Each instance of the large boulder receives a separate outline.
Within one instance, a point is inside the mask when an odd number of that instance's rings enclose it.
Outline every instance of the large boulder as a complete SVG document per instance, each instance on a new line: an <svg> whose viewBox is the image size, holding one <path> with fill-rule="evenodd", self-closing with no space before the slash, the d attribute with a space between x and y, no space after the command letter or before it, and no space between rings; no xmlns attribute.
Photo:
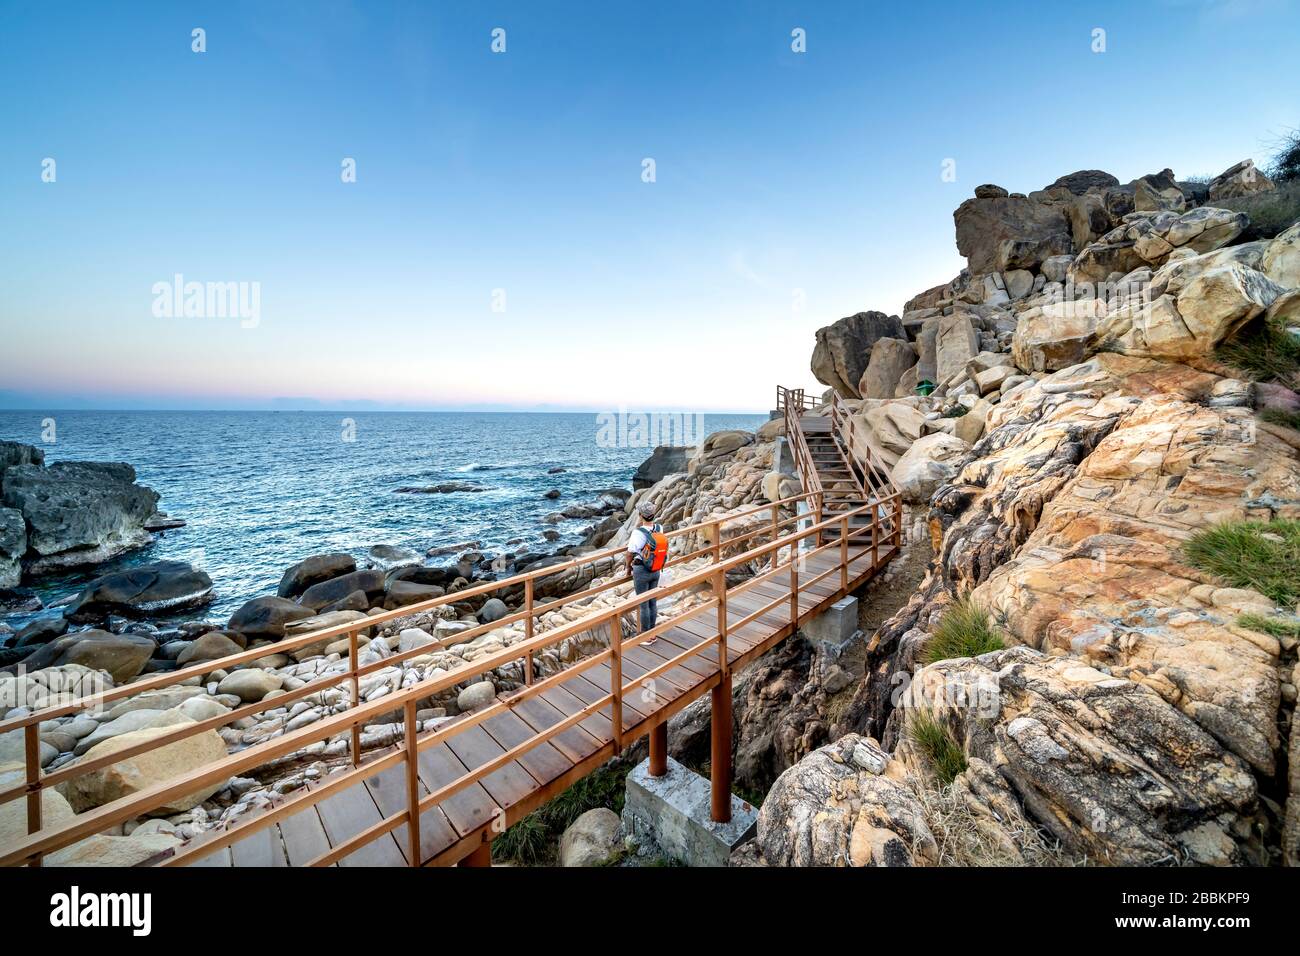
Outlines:
<svg viewBox="0 0 1300 956"><path fill-rule="evenodd" d="M27 549L26 527L21 513L17 509L0 507L0 588L16 588L20 582L22 573L21 560Z"/></svg>
<svg viewBox="0 0 1300 956"><path fill-rule="evenodd" d="M136 755L110 765L73 778L60 786L74 811L80 813L121 798L131 796L160 783L182 777L224 758L227 753L225 743L215 730L208 730ZM79 760L94 760L173 732L179 724L195 723L187 718L180 718L178 723L121 734L92 747ZM152 811L156 815L177 814L193 808L226 784L224 779L189 793L175 796Z"/></svg>
<svg viewBox="0 0 1300 956"><path fill-rule="evenodd" d="M957 470L957 466L969 451L969 444L960 438L940 432L918 438L892 468L893 481L907 503L917 505L928 503L935 490L941 485L950 480Z"/></svg>
<svg viewBox="0 0 1300 956"><path fill-rule="evenodd" d="M938 384L937 357L938 335L943 316L936 316L927 319L923 322L917 336L918 361L916 367L916 383L927 381Z"/></svg>
<svg viewBox="0 0 1300 956"><path fill-rule="evenodd" d="M851 438L858 454L870 456L877 464L891 469L905 451L921 436L924 423L924 415L918 407L919 399L912 398L865 402L854 417L854 427Z"/></svg>
<svg viewBox="0 0 1300 956"><path fill-rule="evenodd" d="M703 441L687 463L687 473L694 475L702 466L733 455L740 449L755 442L756 438L754 433L742 430L724 430L709 434Z"/></svg>
<svg viewBox="0 0 1300 956"><path fill-rule="evenodd" d="M1073 252L1070 224L1061 205L1044 203L1021 197L1006 196L968 199L954 212L957 248L967 258L969 271L975 275L1019 269L1035 269L1045 258Z"/></svg>
<svg viewBox="0 0 1300 956"><path fill-rule="evenodd" d="M241 646L220 631L214 631L203 635L191 642L176 658L177 664L182 667L190 665L219 659L237 654L244 650Z"/></svg>
<svg viewBox="0 0 1300 956"><path fill-rule="evenodd" d="M1013 337L1012 355L1016 365L1026 373L1061 370L1080 363L1089 355L1099 317L1105 314L1105 303L1097 298L1053 303L1031 309L1022 314Z"/></svg>
<svg viewBox="0 0 1300 956"><path fill-rule="evenodd" d="M762 863L771 866L896 866L933 865L939 862L938 844L927 822L925 808L903 777L901 766L880 750L873 740L852 733L807 755L781 774L767 794L758 815L756 840Z"/></svg>
<svg viewBox="0 0 1300 956"><path fill-rule="evenodd" d="M1102 170L1090 169L1073 172L1060 177L1044 190L1051 190L1055 187L1063 187L1076 197L1091 193L1100 193L1110 188L1119 186L1119 180L1113 175Z"/></svg>
<svg viewBox="0 0 1300 956"><path fill-rule="evenodd" d="M318 583L307 588L299 597L299 603L317 612L327 606L348 597L351 593L358 590L364 592L368 600L377 603L381 602L385 591L386 576L384 571L377 569L368 569L353 572Z"/></svg>
<svg viewBox="0 0 1300 956"><path fill-rule="evenodd" d="M1139 212L1165 210L1181 212L1186 208L1186 197L1170 169L1166 168L1160 172L1146 175L1133 182L1135 210Z"/></svg>
<svg viewBox="0 0 1300 956"><path fill-rule="evenodd" d="M1233 199L1251 195L1255 193L1275 189L1275 183L1256 168L1253 160L1247 159L1237 163L1217 176L1209 183L1207 196L1209 201Z"/></svg>
<svg viewBox="0 0 1300 956"><path fill-rule="evenodd" d="M3 470L1 504L21 512L27 528L28 572L37 574L61 568L98 563L153 540L143 525L155 514L159 496L154 490L135 483L135 470L126 463L85 462L58 462L47 468L35 463L14 465Z"/></svg>
<svg viewBox="0 0 1300 956"><path fill-rule="evenodd" d="M269 671L251 667L234 670L221 680L217 689L219 694L230 694L238 697L246 704L260 701L268 694L281 688L284 679Z"/></svg>
<svg viewBox="0 0 1300 956"><path fill-rule="evenodd" d="M885 399L893 398L898 384L904 373L917 363L917 353L909 342L893 338L880 338L873 344L867 368L858 383L858 392L862 398Z"/></svg>
<svg viewBox="0 0 1300 956"><path fill-rule="evenodd" d="M818 381L834 389L842 398L860 398L858 387L869 361L872 348L877 340L884 338L907 339L900 317L873 311L860 313L840 319L831 325L818 330L810 369Z"/></svg>
<svg viewBox="0 0 1300 956"><path fill-rule="evenodd" d="M978 808L991 795L1000 802L1017 793L1039 821L1067 849L1107 864L1154 865L1175 857L1206 864L1243 863L1231 831L1240 832L1257 795L1256 782L1243 761L1223 749L1213 738L1149 688L1062 656L1050 657L1028 648L1018 647L973 658L946 660L919 671L907 699L925 703L902 711L906 728L924 709L948 727L967 756L997 770L993 788L969 787ZM909 742L897 756L920 770L926 763ZM977 700L978 706L954 703Z"/></svg>
<svg viewBox="0 0 1300 956"><path fill-rule="evenodd" d="M412 549L400 546L388 544L379 544L371 547L367 554L367 566L387 571L402 567L421 565L424 556Z"/></svg>
<svg viewBox="0 0 1300 956"><path fill-rule="evenodd" d="M1067 214L1070 224L1074 249L1080 250L1113 228L1113 221L1104 197L1095 193L1087 193L1074 200L1067 208Z"/></svg>
<svg viewBox="0 0 1300 956"><path fill-rule="evenodd" d="M61 615L39 617L31 621L16 633L12 641L13 647L33 647L45 644L54 639L62 636L67 632L69 625L67 619Z"/></svg>
<svg viewBox="0 0 1300 956"><path fill-rule="evenodd" d="M956 312L939 320L936 333L936 383L943 383L964 370L968 362L981 351L979 336L970 317L966 313Z"/></svg>
<svg viewBox="0 0 1300 956"><path fill-rule="evenodd" d="M151 831L142 826L128 836L95 834L69 846L53 852L44 858L44 865L82 869L91 867L106 868L123 868L149 864L162 859L182 843L181 838L173 833Z"/></svg>
<svg viewBox="0 0 1300 956"><path fill-rule="evenodd" d="M277 591L277 596L283 598L295 598L314 585L356 571L356 562L350 554L336 552L311 556L287 569L283 575Z"/></svg>
<svg viewBox="0 0 1300 956"><path fill-rule="evenodd" d="M1283 287L1290 289L1300 288L1300 222L1280 234L1267 245L1262 254L1259 269L1272 281Z"/></svg>
<svg viewBox="0 0 1300 956"><path fill-rule="evenodd" d="M74 664L94 670L106 670L116 685L130 680L140 673L155 651L157 645L152 638L136 634L114 634L100 630L87 630L67 634L41 646L23 660L22 665L28 672L42 668L57 667Z"/></svg>
<svg viewBox="0 0 1300 956"><path fill-rule="evenodd" d="M295 602L280 597L260 597L247 602L234 613L227 624L226 630L242 635L249 640L263 639L275 641L283 638L287 624L313 616L314 611Z"/></svg>
<svg viewBox="0 0 1300 956"><path fill-rule="evenodd" d="M37 447L17 442L5 440L0 442L0 474L10 467L25 465L41 466L44 462L44 451Z"/></svg>
<svg viewBox="0 0 1300 956"><path fill-rule="evenodd" d="M1248 224L1247 214L1208 206L1203 206L1181 214L1166 210L1147 213L1134 213L1125 217L1122 223L1081 249L1070 270L1075 284L1102 282L1115 273L1126 274L1141 267L1162 265L1176 249L1185 248L1203 254L1225 246L1240 235Z"/></svg>
<svg viewBox="0 0 1300 956"><path fill-rule="evenodd" d="M1152 280L1149 303L1143 296L1109 312L1097 325L1093 350L1117 351L1129 355L1183 361L1209 355L1224 340L1267 309L1283 290L1262 273L1235 262L1206 267L1209 256L1178 260L1161 269Z"/></svg>
<svg viewBox="0 0 1300 956"><path fill-rule="evenodd" d="M653 450L652 454L639 465L633 476L632 483L634 489L649 488L671 473L685 473L689 458L695 449L687 446L658 446Z"/></svg>
<svg viewBox="0 0 1300 956"><path fill-rule="evenodd" d="M385 598L384 607L390 610L435 599L444 595L446 591L442 586L422 584L414 581L402 580L394 580L389 583Z"/></svg>
<svg viewBox="0 0 1300 956"><path fill-rule="evenodd" d="M26 800L18 799L0 803L0 846L9 846L28 836ZM43 828L59 827L73 818L74 812L65 797L56 788L46 787L41 790L41 819ZM25 784L25 765L20 761L0 763L0 789L7 790Z"/></svg>
<svg viewBox="0 0 1300 956"><path fill-rule="evenodd" d="M110 614L140 617L156 614L164 614L204 605L212 599L212 581L206 573L185 562L177 561L162 561L138 566L97 578L88 585L68 608L67 615L74 622L98 621Z"/></svg>
<svg viewBox="0 0 1300 956"><path fill-rule="evenodd" d="M143 707L139 709L127 711L98 725L93 732L75 743L73 753L79 756L100 743L112 738L137 731L156 727L173 726L179 723L186 723L190 720L177 709L163 709Z"/></svg>
<svg viewBox="0 0 1300 956"><path fill-rule="evenodd" d="M560 844L560 865L564 867L588 867L599 866L607 862L619 849L620 817L613 811L603 806L582 813L564 832Z"/></svg>
<svg viewBox="0 0 1300 956"><path fill-rule="evenodd" d="M286 636L291 638L316 631L328 629L341 625L364 621L368 615L358 610L335 610L322 613L312 617L291 623L286 628ZM346 640L346 636L334 635L290 651L290 655L296 661L302 661L325 653L325 648L340 640ZM358 627L358 635L367 635L371 632L366 628Z"/></svg>

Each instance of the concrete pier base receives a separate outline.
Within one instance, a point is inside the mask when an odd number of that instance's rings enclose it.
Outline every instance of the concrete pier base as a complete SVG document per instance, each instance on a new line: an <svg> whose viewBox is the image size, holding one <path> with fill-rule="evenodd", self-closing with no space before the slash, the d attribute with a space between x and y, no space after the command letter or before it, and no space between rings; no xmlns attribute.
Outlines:
<svg viewBox="0 0 1300 956"><path fill-rule="evenodd" d="M625 832L642 842L652 843L666 854L688 866L707 867L727 866L731 851L755 832L758 809L735 796L731 795L731 820L725 824L711 821L711 782L669 757L666 774L658 777L650 776L648 760L642 761L627 777L623 822Z"/></svg>
<svg viewBox="0 0 1300 956"><path fill-rule="evenodd" d="M858 625L858 601L856 597L846 596L803 625L801 629L806 638L811 642L825 644L837 656L860 632Z"/></svg>

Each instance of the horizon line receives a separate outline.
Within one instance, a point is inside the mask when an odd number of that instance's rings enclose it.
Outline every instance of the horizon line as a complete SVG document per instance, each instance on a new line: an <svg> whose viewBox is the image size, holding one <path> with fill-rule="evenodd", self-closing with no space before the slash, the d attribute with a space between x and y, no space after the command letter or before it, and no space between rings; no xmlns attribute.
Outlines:
<svg viewBox="0 0 1300 956"><path fill-rule="evenodd" d="M445 408L418 408L384 407L375 408L231 407L204 406L188 407L103 407L97 406L67 407L45 407L33 405L20 407L0 406L0 412L28 412L33 413L90 412L150 413L169 412L241 412L329 414L345 413L422 414L455 414L466 413L489 414L566 414L705 415L761 416L769 414L771 410L761 411L705 409L691 410L676 408L655 409L563 408L468 406Z"/></svg>

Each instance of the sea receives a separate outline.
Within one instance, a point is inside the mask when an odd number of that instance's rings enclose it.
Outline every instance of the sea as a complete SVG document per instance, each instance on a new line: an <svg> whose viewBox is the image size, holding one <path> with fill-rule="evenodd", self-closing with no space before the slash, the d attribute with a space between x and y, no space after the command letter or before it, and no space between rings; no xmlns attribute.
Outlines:
<svg viewBox="0 0 1300 956"><path fill-rule="evenodd" d="M591 519L544 524L544 517L569 505L592 502L603 489L630 488L633 472L654 448L640 439L647 429L611 427L610 417L579 413L212 411L0 411L0 437L42 447L48 463L64 460L124 461L136 467L137 480L161 493L160 510L187 523L185 527L160 533L152 545L94 569L49 576L30 586L47 605L74 593L94 576L136 564L166 559L184 560L206 571L214 581L215 601L202 614L216 621L254 597L274 593L285 568L314 553L346 550L362 561L373 544L392 544L424 551L477 541L485 553L549 551L579 542ZM767 419L762 415L706 415L687 427L705 434L724 429L754 430ZM483 491L436 494L397 493L397 488L471 481ZM562 539L547 543L542 532L557 529ZM455 560L450 556L429 559L430 565ZM543 497L552 488L561 493L555 501Z"/></svg>

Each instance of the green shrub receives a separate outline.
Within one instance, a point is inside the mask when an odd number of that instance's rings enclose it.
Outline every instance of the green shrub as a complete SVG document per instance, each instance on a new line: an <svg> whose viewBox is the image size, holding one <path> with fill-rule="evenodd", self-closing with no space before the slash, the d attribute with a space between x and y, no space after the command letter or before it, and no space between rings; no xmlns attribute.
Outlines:
<svg viewBox="0 0 1300 956"><path fill-rule="evenodd" d="M1209 201L1207 205L1246 213L1251 221L1236 242L1244 242L1272 238L1300 220L1300 180L1278 183L1275 189L1236 198Z"/></svg>
<svg viewBox="0 0 1300 956"><path fill-rule="evenodd" d="M553 848L552 834L536 812L525 817L510 827L491 844L492 858L499 861L508 860L527 865L536 865L545 861L549 856Z"/></svg>
<svg viewBox="0 0 1300 956"><path fill-rule="evenodd" d="M1278 151L1274 156L1266 171L1267 175L1277 183L1300 181L1300 130L1292 129L1280 138L1278 145Z"/></svg>
<svg viewBox="0 0 1300 956"><path fill-rule="evenodd" d="M967 761L964 752L947 726L930 712L922 710L914 713L907 725L908 738L926 760L934 774L944 786L950 785L957 776L967 768Z"/></svg>
<svg viewBox="0 0 1300 956"><path fill-rule="evenodd" d="M1253 589L1284 606L1293 606L1300 598L1300 520L1276 520L1271 522L1255 521L1228 522L1197 533L1185 545L1184 554L1192 565L1220 578L1233 587Z"/></svg>
<svg viewBox="0 0 1300 956"><path fill-rule="evenodd" d="M591 809L603 806L620 814L624 805L626 776L633 767L629 762L620 759L597 770L510 827L492 843L492 855L495 860L509 860L528 866L552 861L564 831L581 815Z"/></svg>
<svg viewBox="0 0 1300 956"><path fill-rule="evenodd" d="M1278 409L1265 409L1259 412L1259 419L1268 422L1295 430L1300 431L1300 413L1286 411Z"/></svg>
<svg viewBox="0 0 1300 956"><path fill-rule="evenodd" d="M1240 370L1254 381L1267 382L1276 381L1288 387L1294 387L1300 374L1300 339L1279 324L1261 319L1251 323L1217 349L1216 356L1219 360Z"/></svg>
<svg viewBox="0 0 1300 956"><path fill-rule="evenodd" d="M1289 619L1281 617L1267 617L1257 614L1247 614L1239 617L1236 622L1239 626L1271 635L1278 638L1289 637L1300 638L1300 619Z"/></svg>
<svg viewBox="0 0 1300 956"><path fill-rule="evenodd" d="M957 600L942 616L939 623L924 649L926 663L931 664L944 660L976 656L1003 648L1005 644L993 626L988 612L968 597Z"/></svg>

